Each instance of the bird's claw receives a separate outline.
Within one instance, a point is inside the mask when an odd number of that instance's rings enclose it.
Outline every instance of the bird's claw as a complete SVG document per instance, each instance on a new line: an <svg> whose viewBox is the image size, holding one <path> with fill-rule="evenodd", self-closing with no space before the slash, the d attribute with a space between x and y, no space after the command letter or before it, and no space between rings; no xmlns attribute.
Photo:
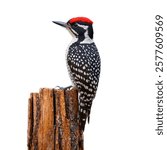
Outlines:
<svg viewBox="0 0 167 150"><path fill-rule="evenodd" d="M60 89L65 90L72 90L73 88L73 86L69 86L65 87L56 86L55 88L56 90Z"/></svg>
<svg viewBox="0 0 167 150"><path fill-rule="evenodd" d="M63 89L65 88L58 86L55 87L56 90Z"/></svg>
<svg viewBox="0 0 167 150"><path fill-rule="evenodd" d="M69 87L65 87L64 90L72 90L73 88L73 86L67 86Z"/></svg>

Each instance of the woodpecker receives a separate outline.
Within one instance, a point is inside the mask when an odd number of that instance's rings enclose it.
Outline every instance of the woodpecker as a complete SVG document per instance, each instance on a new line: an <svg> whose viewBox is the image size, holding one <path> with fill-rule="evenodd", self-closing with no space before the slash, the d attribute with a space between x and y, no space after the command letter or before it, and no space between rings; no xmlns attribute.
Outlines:
<svg viewBox="0 0 167 150"><path fill-rule="evenodd" d="M99 81L101 64L100 56L96 46L93 40L93 21L85 17L77 17L69 20L68 22L54 21L52 22L54 23L61 26L66 28L72 35L73 39L71 43L67 49L66 58L68 71L72 82L74 86L78 89L79 94L78 98L79 102L79 120L82 131L84 131L86 121L88 118L88 122L89 124L89 120L92 103L95 97Z"/></svg>

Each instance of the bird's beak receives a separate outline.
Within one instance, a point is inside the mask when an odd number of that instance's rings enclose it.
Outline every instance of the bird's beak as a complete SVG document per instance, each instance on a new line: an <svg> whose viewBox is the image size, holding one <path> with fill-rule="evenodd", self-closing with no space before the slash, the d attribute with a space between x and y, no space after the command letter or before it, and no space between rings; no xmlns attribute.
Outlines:
<svg viewBox="0 0 167 150"><path fill-rule="evenodd" d="M51 21L54 23L63 27L67 28L68 27L67 23L59 21Z"/></svg>

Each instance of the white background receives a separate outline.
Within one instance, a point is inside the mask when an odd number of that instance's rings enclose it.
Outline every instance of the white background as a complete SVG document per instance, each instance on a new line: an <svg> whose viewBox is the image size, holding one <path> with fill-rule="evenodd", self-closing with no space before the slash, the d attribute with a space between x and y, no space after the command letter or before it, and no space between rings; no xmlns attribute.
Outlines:
<svg viewBox="0 0 167 150"><path fill-rule="evenodd" d="M66 68L65 57L65 52L67 47L71 40L70 34L64 29L52 23L52 20L68 21L71 17L84 16L88 17L94 21L94 40L98 48L101 55L102 66L101 75L97 96L93 103L90 124L86 126L85 135L85 150L120 150L124 149L133 150L167 150L166 138L167 127L164 127L164 136L158 136L155 131L156 125L156 98L155 100L156 92L155 83L157 78L154 69L154 51L155 39L154 35L155 19L155 15L159 14L164 17L164 22L165 34L167 25L165 22L167 18L167 9L165 4L165 0L142 0L138 1L130 0L119 0L115 1L107 0L100 1L94 0L83 0L85 1L71 0L67 1L63 0L56 1L52 0L8 0L4 1L0 1L0 150L25 150L27 142L27 114L28 100L30 92L38 92L39 88L44 87L52 88L56 86L67 86L71 84ZM164 93L166 93L167 83L164 77L165 86ZM166 121L166 115L164 115L164 126L167 126ZM166 97L164 97L164 105L166 110Z"/></svg>

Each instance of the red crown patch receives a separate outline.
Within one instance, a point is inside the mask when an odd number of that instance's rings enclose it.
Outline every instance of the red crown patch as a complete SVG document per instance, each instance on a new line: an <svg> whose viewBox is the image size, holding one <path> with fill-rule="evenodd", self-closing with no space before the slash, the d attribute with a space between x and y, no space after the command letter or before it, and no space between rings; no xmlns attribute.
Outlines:
<svg viewBox="0 0 167 150"><path fill-rule="evenodd" d="M69 20L70 25L71 24L77 22L83 22L91 24L93 24L93 20L92 22L89 18L83 17L75 17L77 18L73 18Z"/></svg>

